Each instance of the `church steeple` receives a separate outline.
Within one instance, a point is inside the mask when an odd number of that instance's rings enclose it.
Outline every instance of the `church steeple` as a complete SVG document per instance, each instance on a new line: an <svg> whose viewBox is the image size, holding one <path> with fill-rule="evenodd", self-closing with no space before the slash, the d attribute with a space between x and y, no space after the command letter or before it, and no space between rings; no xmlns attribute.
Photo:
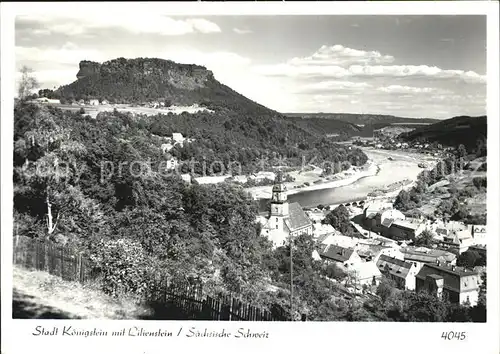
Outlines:
<svg viewBox="0 0 500 354"><path fill-rule="evenodd" d="M275 180L272 190L272 203L283 203L287 201L287 189L283 181L283 178L282 171L278 171Z"/></svg>
<svg viewBox="0 0 500 354"><path fill-rule="evenodd" d="M283 176L281 171L278 171L275 180L272 190L271 207L271 218L273 223L276 223L275 227L282 230L283 226L284 218L288 217L289 211L289 207L287 199L287 189L283 180Z"/></svg>

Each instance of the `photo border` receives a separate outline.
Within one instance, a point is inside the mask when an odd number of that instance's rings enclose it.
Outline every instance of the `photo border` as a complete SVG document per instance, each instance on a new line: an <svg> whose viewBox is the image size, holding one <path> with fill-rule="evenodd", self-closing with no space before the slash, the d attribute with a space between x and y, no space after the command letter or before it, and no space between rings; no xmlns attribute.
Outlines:
<svg viewBox="0 0 500 354"><path fill-rule="evenodd" d="M133 11L138 7L145 7L153 11L161 10L173 15L406 15L487 15L487 69L488 163L488 177L499 178L499 109L498 64L499 22L497 2L464 1L453 2L409 1L383 2L236 2L208 3L204 2L182 3L26 3L1 3L1 157L2 293L2 353L90 353L164 353L177 349L191 351L216 351L261 352L324 350L349 350L391 353L402 352L409 353L427 351L442 353L498 352L499 315L499 239L494 236L499 235L499 183L489 183L487 196L488 234L488 274L487 323L414 323L374 322L370 323L352 322L238 322L184 321L72 320L13 320L11 315L12 293L12 215L13 201L12 178L13 148L12 144L14 80L15 67L14 54L14 15L25 12L34 13L77 11L91 15L95 6L110 8L110 13ZM254 332L269 332L269 339L195 338L175 337L171 338L99 337L92 338L72 337L35 337L30 334L38 324L50 328L55 324L60 327L64 326L105 328L110 331L136 325L150 329L165 328L177 333L179 327L188 328L192 326L202 329L234 331L238 328L249 328ZM443 331L467 332L467 341L444 341L441 336Z"/></svg>

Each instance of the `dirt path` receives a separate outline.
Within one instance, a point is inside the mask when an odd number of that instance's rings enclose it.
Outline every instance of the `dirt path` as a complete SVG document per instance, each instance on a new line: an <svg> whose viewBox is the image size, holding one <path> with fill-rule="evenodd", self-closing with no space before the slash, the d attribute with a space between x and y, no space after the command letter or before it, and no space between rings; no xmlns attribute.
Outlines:
<svg viewBox="0 0 500 354"><path fill-rule="evenodd" d="M13 272L13 306L12 313L14 318L20 318L67 319L136 319L145 317L149 314L148 310L138 305L132 299L122 298L118 299L109 296L104 293L94 284L83 285L77 282L66 281L45 272L29 270L14 265Z"/></svg>
<svg viewBox="0 0 500 354"><path fill-rule="evenodd" d="M15 288L13 289L12 310L12 317L18 319L80 319L81 317L71 313L67 312L55 307L45 305L41 303L42 301L34 296L29 295Z"/></svg>

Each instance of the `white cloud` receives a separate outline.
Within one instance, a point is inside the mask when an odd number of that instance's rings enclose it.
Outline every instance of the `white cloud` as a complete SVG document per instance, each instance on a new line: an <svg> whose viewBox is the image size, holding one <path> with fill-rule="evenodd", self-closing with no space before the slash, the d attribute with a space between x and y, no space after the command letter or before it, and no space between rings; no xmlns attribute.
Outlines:
<svg viewBox="0 0 500 354"><path fill-rule="evenodd" d="M302 58L298 57L292 59L287 63L292 66L339 66L344 67L356 64L374 64L391 63L394 61L394 57L387 55L383 55L377 51L365 51L348 48L341 45L328 46L323 45L314 53L310 56Z"/></svg>
<svg viewBox="0 0 500 354"><path fill-rule="evenodd" d="M342 81L336 80L334 81L322 81L310 84L305 84L300 86L297 91L299 93L327 92L330 91L361 91L371 87L371 85L365 82L360 82Z"/></svg>
<svg viewBox="0 0 500 354"><path fill-rule="evenodd" d="M250 31L252 30L246 29L233 28L233 31L238 34L249 34L254 32Z"/></svg>
<svg viewBox="0 0 500 354"><path fill-rule="evenodd" d="M250 58L228 51L208 51L172 44L164 46L144 46L139 55L133 45L125 47L106 46L102 51L76 45L71 41L58 48L16 47L15 51L17 64L33 66L35 74L44 87L50 88L75 81L79 61L86 59L101 62L115 58L153 57L167 59L181 63L202 65L213 71L215 78L245 96L273 109L285 112L340 112L394 114L402 116L449 117L462 114L479 115L485 113L486 77L471 71L445 70L437 67L422 65L389 65L375 64L374 61L390 61L389 56L337 46L329 47L324 46L310 57L291 59L283 63L263 66L254 64ZM210 31L210 25L203 22L190 22L186 20L186 24L198 31Z"/></svg>
<svg viewBox="0 0 500 354"><path fill-rule="evenodd" d="M263 65L255 68L256 72L269 76L285 76L295 78L361 78L379 77L384 78L424 78L440 80L458 80L468 83L486 83L486 75L481 75L471 71L441 69L435 66L419 65L381 65L391 63L396 59L389 55L383 55L377 51L365 51L348 48L341 45L328 46L324 45L310 56L301 58L293 58L284 63L272 65Z"/></svg>
<svg viewBox="0 0 500 354"><path fill-rule="evenodd" d="M86 49L82 49L70 42L67 42L62 48L58 49L53 48L44 50L36 47L16 47L15 49L16 61L25 61L48 62L63 64L77 64L82 60L90 60L99 62L104 60L107 58L101 52L94 50Z"/></svg>
<svg viewBox="0 0 500 354"><path fill-rule="evenodd" d="M381 87L377 88L377 90L389 93L403 94L412 93L435 93L440 91L440 90L436 88L426 87L415 87L407 86L395 85L391 85L389 86Z"/></svg>
<svg viewBox="0 0 500 354"><path fill-rule="evenodd" d="M23 21L34 22L44 26L43 28L52 32L66 34L70 36L83 34L93 29L119 28L135 34L183 35L190 33L214 33L221 32L220 27L215 23L202 18L184 19L176 19L148 11L139 10L133 13L127 12L116 14L112 14L96 11L90 15L86 13L81 14L76 11L62 15L58 14L45 14L41 16L28 15L18 16L17 21Z"/></svg>

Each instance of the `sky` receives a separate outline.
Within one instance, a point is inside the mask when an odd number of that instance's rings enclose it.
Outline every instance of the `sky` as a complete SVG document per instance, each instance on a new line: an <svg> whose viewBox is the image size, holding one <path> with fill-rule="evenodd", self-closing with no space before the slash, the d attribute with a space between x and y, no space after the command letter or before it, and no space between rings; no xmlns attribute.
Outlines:
<svg viewBox="0 0 500 354"><path fill-rule="evenodd" d="M17 68L26 65L34 70L42 88L53 88L75 81L79 62L86 59L101 62L117 58L156 57L183 63L203 65L213 72L216 79L258 103L281 112L318 112L388 114L407 117L448 118L459 115L486 115L486 16L472 15L452 16L434 15L414 16L375 15L237 16L170 16L160 13L113 13L97 12L91 16L75 13L17 16L15 24L15 52Z"/></svg>

